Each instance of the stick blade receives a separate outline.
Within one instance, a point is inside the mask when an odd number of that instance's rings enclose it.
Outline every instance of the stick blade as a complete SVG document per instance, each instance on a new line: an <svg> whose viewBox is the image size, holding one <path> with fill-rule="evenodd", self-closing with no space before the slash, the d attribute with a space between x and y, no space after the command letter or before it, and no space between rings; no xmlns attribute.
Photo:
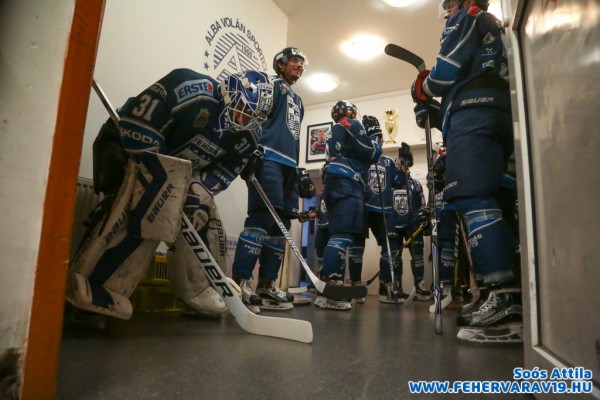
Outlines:
<svg viewBox="0 0 600 400"><path fill-rule="evenodd" d="M368 290L367 286L341 286L325 285L322 291L323 295L328 298L335 300L342 300L357 299L362 298L367 296Z"/></svg>
<svg viewBox="0 0 600 400"><path fill-rule="evenodd" d="M288 318L279 318L263 316L259 316L253 313L245 314L244 322L236 318L241 327L248 332L253 334L286 339L306 343L311 343L313 339L312 325L307 321Z"/></svg>
<svg viewBox="0 0 600 400"><path fill-rule="evenodd" d="M393 44L388 44L384 49L385 54L390 56L407 62L414 66L418 71L422 71L426 69L425 63L423 59L410 51L397 45Z"/></svg>

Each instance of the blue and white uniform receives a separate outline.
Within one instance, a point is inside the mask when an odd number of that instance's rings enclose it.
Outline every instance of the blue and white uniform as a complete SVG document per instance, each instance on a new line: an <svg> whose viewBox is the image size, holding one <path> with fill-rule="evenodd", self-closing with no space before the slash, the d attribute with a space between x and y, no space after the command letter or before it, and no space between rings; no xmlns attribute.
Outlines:
<svg viewBox="0 0 600 400"><path fill-rule="evenodd" d="M88 232L89 237L82 245L71 267L70 299L76 307L126 319L132 314L128 299L160 242L156 237L142 234L141 224L150 203L155 199L167 172L156 163L150 164L145 160L158 158L155 153L190 160L193 168L191 179L183 178L187 193L183 209L211 250L215 259L225 262L225 233L212 197L228 187L238 174L257 145L259 132L249 131L232 132L223 98L217 81L206 75L187 69L175 69L136 96L129 99L119 111L118 136L114 122L109 120L103 127L94 145L94 179L99 181L96 187L107 195L106 211L102 218L109 218L115 204L124 205L122 219L111 240L104 248L89 244L99 240L105 229L99 229L102 219ZM169 257L169 263L173 262L172 275L174 293L191 309L202 311L198 301L209 286L202 269L183 260L183 251ZM146 168L147 174L139 172L133 199L139 191L144 194L138 202L124 197L125 190L117 191L123 180L125 167L130 157L139 169ZM224 304L215 304L210 314L217 317L224 308ZM195 276L194 282L175 284L191 276ZM90 255L99 253L97 261Z"/></svg>
<svg viewBox="0 0 600 400"><path fill-rule="evenodd" d="M304 108L300 96L293 91L290 84L281 78L273 78L274 90L273 112L262 127L260 143L264 148L264 155L260 169L254 174L271 202L278 212L285 227L289 229L291 225L291 219L297 215L299 202L297 179L297 169L299 154L299 144L300 128L304 113ZM258 259L260 264L259 277L269 280L276 279L283 259L285 244L285 238L253 185L248 181L248 215L244 224L244 231L240 234L233 265L233 274L244 279L250 279Z"/></svg>
<svg viewBox="0 0 600 400"><path fill-rule="evenodd" d="M393 200L395 215L395 228L397 232L398 247L401 247L407 239L411 237L413 233L419 226L418 210L425 204L425 200L422 186L419 181L414 179L407 173L406 184L401 188L393 191ZM409 246L409 250L411 254L411 267L415 284L422 281L424 276L424 266L423 251L424 245L422 232L413 239ZM396 257L396 275L399 280L403 272L403 264L401 254Z"/></svg>
<svg viewBox="0 0 600 400"><path fill-rule="evenodd" d="M330 238L324 253L324 275L328 277L334 274L338 274L343 278L345 270L345 258L346 252L351 243L358 239L364 239L368 234L365 218L365 204L368 178L368 170L371 164L379 159L382 152L381 147L367 136L364 127L358 120L346 119L335 124L326 146L326 158L329 164L325 173L325 187L324 196L329 216L329 228Z"/></svg>
<svg viewBox="0 0 600 400"><path fill-rule="evenodd" d="M379 263L380 269L380 279L384 282L391 282L390 258L397 256L398 246L398 234L394 228L395 220L393 208L393 198L392 193L393 189L403 187L405 178L404 174L400 173L392 158L385 156L381 156L378 161L370 166L368 172L368 181L365 205L367 217L367 226L373 234L381 251ZM353 281L361 281L362 263L365 243L363 238L362 242L351 246L349 250L349 272ZM385 211L382 213L382 202ZM386 230L388 238L386 242ZM384 214L386 219L384 224Z"/></svg>
<svg viewBox="0 0 600 400"><path fill-rule="evenodd" d="M449 202L464 219L467 227L473 261L482 276L485 285L497 285L513 282L511 267L514 241L510 226L503 218L497 198L508 158L513 150L513 133L508 80L508 65L502 23L491 14L474 6L460 10L447 20L441 39L441 48L435 65L423 84L423 89L429 96L442 96L443 136L447 145L445 200Z"/></svg>

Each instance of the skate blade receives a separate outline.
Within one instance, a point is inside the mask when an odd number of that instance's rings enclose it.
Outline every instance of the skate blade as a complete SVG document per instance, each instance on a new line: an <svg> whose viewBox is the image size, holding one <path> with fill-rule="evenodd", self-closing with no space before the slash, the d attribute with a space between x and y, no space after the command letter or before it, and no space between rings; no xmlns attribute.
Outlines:
<svg viewBox="0 0 600 400"><path fill-rule="evenodd" d="M293 309L293 304L291 303L286 303L284 302L280 303L276 301L264 299L263 298L262 305L259 305L260 309L265 310L287 311Z"/></svg>
<svg viewBox="0 0 600 400"><path fill-rule="evenodd" d="M522 324L518 323L516 324L507 324L484 328L460 328L456 338L464 341L483 344L496 343L523 343L523 328Z"/></svg>

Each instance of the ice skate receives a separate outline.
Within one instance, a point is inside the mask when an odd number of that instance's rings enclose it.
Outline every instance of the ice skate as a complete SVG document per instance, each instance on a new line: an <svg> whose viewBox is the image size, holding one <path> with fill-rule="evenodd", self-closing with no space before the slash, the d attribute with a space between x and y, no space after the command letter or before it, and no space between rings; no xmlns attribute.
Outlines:
<svg viewBox="0 0 600 400"><path fill-rule="evenodd" d="M482 328L476 328L462 327L457 334L457 338L464 341L475 343L523 343L523 327L522 323L512 323Z"/></svg>
<svg viewBox="0 0 600 400"><path fill-rule="evenodd" d="M319 294L313 304L317 307L324 309L338 310L342 311L349 310L352 308L351 302L347 300L336 300L330 299L326 297L319 293ZM330 278L329 279L326 284L334 286L342 286L343 282L340 275L339 280Z"/></svg>
<svg viewBox="0 0 600 400"><path fill-rule="evenodd" d="M251 284L250 280L242 278L238 276L234 276L233 280L237 285L239 289L239 293L242 301L250 311L256 314L260 313L260 309L259 306L262 305L262 300L254 291Z"/></svg>
<svg viewBox="0 0 600 400"><path fill-rule="evenodd" d="M262 309L286 311L293 308L293 304L294 296L283 291L276 286L274 280L260 278L259 281L259 286L256 292L263 302L258 306Z"/></svg>
<svg viewBox="0 0 600 400"><path fill-rule="evenodd" d="M425 288L423 281L419 281L421 282L415 283L416 294L415 292L415 300L420 300L425 301L431 299L432 297L431 291Z"/></svg>
<svg viewBox="0 0 600 400"><path fill-rule="evenodd" d="M447 285L442 284L442 298L440 302L441 304L441 308L442 310L446 308L452 301L453 300L452 295L452 286L449 284L445 284ZM431 305L430 304L429 310L431 314L435 313L435 303Z"/></svg>
<svg viewBox="0 0 600 400"><path fill-rule="evenodd" d="M470 322L473 312L476 311L487 301L489 293L486 287L480 288L473 288L468 290L474 293L474 300L460 308L457 318L457 327L468 326Z"/></svg>
<svg viewBox="0 0 600 400"><path fill-rule="evenodd" d="M491 290L487 298L477 310L472 312L468 325L461 328L457 335L458 338L467 341L481 343L491 342L514 343L518 343L522 342L522 317L521 294L520 289L514 288L505 288L501 289Z"/></svg>
<svg viewBox="0 0 600 400"><path fill-rule="evenodd" d="M359 304L364 304L366 301L366 297L364 297L356 299L356 302ZM360 281L352 281L351 284L353 286L364 286L362 282Z"/></svg>
<svg viewBox="0 0 600 400"><path fill-rule="evenodd" d="M379 291L379 302L385 304L395 304L396 302L394 295L394 288L391 282L380 282ZM397 292L398 298L398 303L403 304L406 300L410 298L410 296L406 295L402 292Z"/></svg>

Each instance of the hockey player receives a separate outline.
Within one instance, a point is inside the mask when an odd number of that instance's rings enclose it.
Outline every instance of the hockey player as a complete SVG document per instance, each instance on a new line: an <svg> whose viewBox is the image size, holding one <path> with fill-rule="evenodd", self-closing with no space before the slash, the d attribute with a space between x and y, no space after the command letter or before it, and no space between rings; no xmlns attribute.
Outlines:
<svg viewBox="0 0 600 400"><path fill-rule="evenodd" d="M380 270L379 278L380 282L379 295L379 301L383 303L394 303L393 294L396 289L392 282L392 274L390 270L390 263L394 264L398 251L398 235L394 227L394 214L392 204L392 190L404 184L404 175L399 173L393 159L382 155L377 162L369 166L366 200L365 204L367 219L367 224L381 249L379 264ZM353 285L361 284L361 277L365 240L363 239L349 247L349 269L351 280ZM383 146L383 134L377 117L366 115L361 120L370 139L377 142L379 146ZM399 303L403 302L405 298L399 297ZM364 304L364 298L356 301ZM401 294L401 284L398 288Z"/></svg>
<svg viewBox="0 0 600 400"><path fill-rule="evenodd" d="M240 171L257 144L261 126L272 107L273 87L267 74L249 71L232 75L220 83L208 76L188 69L175 69L135 97L129 99L119 112L118 128L110 118L104 125L94 145L94 178L96 190L104 194L105 198L96 212L89 231L70 267L67 299L75 308L127 320L133 312L129 298L160 242L175 243L168 256L174 293L182 302L186 311L218 318L226 309L225 303L209 284L203 268L196 263L180 232L182 209L209 246L216 259L223 261L225 246L225 235L213 197L227 188Z"/></svg>
<svg viewBox="0 0 600 400"><path fill-rule="evenodd" d="M380 145L368 137L362 124L357 119L358 109L353 103L341 100L332 107L331 116L335 123L326 146L326 159L329 163L325 175L325 185L324 196L329 218L329 231L330 237L324 252L324 278L328 285L343 285L347 251L350 246L362 242L364 247L364 239L368 234L365 218L364 202L369 166L379 158L382 152ZM352 304L348 301L336 301L319 294L313 305L320 308L338 310L350 310Z"/></svg>
<svg viewBox="0 0 600 400"><path fill-rule="evenodd" d="M314 186L305 170L298 169L300 127L304 112L301 97L290 88L301 76L308 64L307 58L301 50L293 47L286 47L273 58L273 67L278 77L273 80L274 88L274 107L268 121L264 124L260 143L264 149L264 155L254 163L253 172L279 215L285 227L289 230L292 218L298 218L299 197L314 197ZM283 291L274 284L283 260L285 245L285 238L253 185L248 181L248 215L237 245L233 265L233 278L239 285L244 293L243 299L246 304L277 310L288 310L292 308L293 295ZM251 279L257 260L259 264L259 279L255 293Z"/></svg>
<svg viewBox="0 0 600 400"><path fill-rule="evenodd" d="M473 262L489 291L488 299L468 318L468 328L459 330L458 337L466 340L481 341L492 340L519 341L522 328L522 312L520 291L515 284L515 278L511 269L514 241L510 226L503 217L497 198L506 164L513 150L513 134L508 77L507 53L503 42L504 30L502 22L486 11L488 6L488 0L443 0L440 5L446 13L447 21L441 37L441 45L437 61L431 70L420 72L412 88L413 98L421 109L433 103L432 97L442 97L440 116L442 135L447 146L445 198L465 221ZM505 325L497 329L485 329L500 325Z"/></svg>
<svg viewBox="0 0 600 400"><path fill-rule="evenodd" d="M423 189L419 181L411 177L410 170L414 162L412 152L409 145L402 141L396 161L396 165L401 174L405 176L404 181L404 188L393 190L393 200L395 215L395 227L398 237L398 247L402 246L405 240L408 240L418 228L420 224L419 211L425 204ZM423 282L424 276L424 246L423 233L418 233L409 246L409 251L411 255L411 268L414 283L416 300L429 300L431 297L431 292L425 287ZM397 269L399 273L397 279L401 282L401 278L403 271L402 255L400 253L396 259Z"/></svg>

